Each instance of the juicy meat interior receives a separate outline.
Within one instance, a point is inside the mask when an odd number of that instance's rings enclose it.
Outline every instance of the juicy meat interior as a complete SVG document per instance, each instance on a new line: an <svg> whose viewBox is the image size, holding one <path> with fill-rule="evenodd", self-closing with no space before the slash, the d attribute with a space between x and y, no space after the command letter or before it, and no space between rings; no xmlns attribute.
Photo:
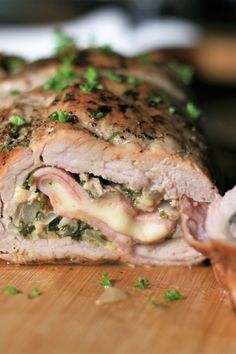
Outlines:
<svg viewBox="0 0 236 354"><path fill-rule="evenodd" d="M112 52L108 53L93 49L75 51L62 58L52 58L21 66L16 72L5 71L0 80L0 190L1 200L0 257L18 263L68 261L79 263L88 262L123 261L138 264L193 264L201 261L204 257L184 242L180 223L179 199L184 195L200 202L211 202L217 193L207 167L205 142L194 124L199 113L193 103L189 101L179 77L161 57L151 57L146 64L135 58L125 58Z"/></svg>

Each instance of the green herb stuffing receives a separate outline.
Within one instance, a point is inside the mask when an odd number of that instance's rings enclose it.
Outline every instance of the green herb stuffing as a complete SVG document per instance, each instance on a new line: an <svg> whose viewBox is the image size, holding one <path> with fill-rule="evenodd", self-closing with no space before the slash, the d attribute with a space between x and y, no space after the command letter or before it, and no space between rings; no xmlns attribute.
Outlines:
<svg viewBox="0 0 236 354"><path fill-rule="evenodd" d="M166 210L164 209L160 209L159 212L160 217L164 219L168 219L169 217L169 216Z"/></svg>
<svg viewBox="0 0 236 354"><path fill-rule="evenodd" d="M37 288L33 288L29 294L30 299L31 298L34 298L39 296L43 294L38 290L40 289Z"/></svg>
<svg viewBox="0 0 236 354"><path fill-rule="evenodd" d="M77 77L73 69L72 63L74 59L74 55L70 55L70 56L64 58L63 61L62 66L56 70L55 74L50 78L43 84L43 88L46 90L54 89L59 92L72 85L73 83L77 78Z"/></svg>
<svg viewBox="0 0 236 354"><path fill-rule="evenodd" d="M131 189L124 185L121 186L121 191L130 198L132 199L133 198L137 196L138 192L135 191Z"/></svg>
<svg viewBox="0 0 236 354"><path fill-rule="evenodd" d="M18 289L17 288L10 285L6 285L4 289L4 291L8 294L13 296L18 294L22 293L22 291Z"/></svg>
<svg viewBox="0 0 236 354"><path fill-rule="evenodd" d="M58 56L65 54L67 51L76 47L76 40L71 37L67 35L60 29L55 31L56 41L56 46L55 51Z"/></svg>
<svg viewBox="0 0 236 354"><path fill-rule="evenodd" d="M112 284L109 278L108 273L109 272L104 272L102 275L102 280L100 281L100 285L103 287L107 288L112 287Z"/></svg>
<svg viewBox="0 0 236 354"><path fill-rule="evenodd" d="M47 227L47 231L50 232L52 232L59 231L59 227L58 225L61 220L61 218L62 217L58 216L50 222Z"/></svg>
<svg viewBox="0 0 236 354"><path fill-rule="evenodd" d="M192 66L186 65L175 61L171 63L170 62L170 67L174 70L181 79L183 82L183 83L187 85L191 83L193 77L194 71Z"/></svg>
<svg viewBox="0 0 236 354"><path fill-rule="evenodd" d="M167 304L157 302L157 300L155 296L154 296L150 298L150 302L153 306L157 308L161 308L165 309L169 307L166 305Z"/></svg>
<svg viewBox="0 0 236 354"><path fill-rule="evenodd" d="M60 122L61 123L65 123L69 121L70 120L70 116L69 113L62 111L56 111L51 114L50 114L48 118L52 120L55 120Z"/></svg>
<svg viewBox="0 0 236 354"><path fill-rule="evenodd" d="M113 133L109 136L107 137L107 141L111 141L117 136L119 136L119 132L115 132Z"/></svg>
<svg viewBox="0 0 236 354"><path fill-rule="evenodd" d="M167 290L169 291L165 291L163 295L166 300L170 301L174 301L183 300L185 298L179 291L175 290Z"/></svg>
<svg viewBox="0 0 236 354"><path fill-rule="evenodd" d="M81 174L78 174L79 180L80 185L83 186L84 186L84 185L86 182L87 181L83 179L80 175Z"/></svg>
<svg viewBox="0 0 236 354"><path fill-rule="evenodd" d="M36 226L32 225L25 224L23 220L20 220L18 228L19 232L19 234L23 236L23 237L27 237L32 234L32 233L35 229L35 227Z"/></svg>
<svg viewBox="0 0 236 354"><path fill-rule="evenodd" d="M195 105L191 102L188 102L186 106L186 110L188 114L192 121L196 121L200 117L202 113L200 109Z"/></svg>
<svg viewBox="0 0 236 354"><path fill-rule="evenodd" d="M87 192L91 198L96 199L100 198L100 196L96 191L92 191L88 190Z"/></svg>
<svg viewBox="0 0 236 354"><path fill-rule="evenodd" d="M150 281L147 279L140 277L138 277L138 278L135 284L134 283L134 288L135 288L143 290L150 287L151 285Z"/></svg>
<svg viewBox="0 0 236 354"><path fill-rule="evenodd" d="M32 186L33 180L33 175L31 174L30 173L29 177L26 178L23 182L22 187L25 189L30 189L31 184Z"/></svg>
<svg viewBox="0 0 236 354"><path fill-rule="evenodd" d="M81 84L80 86L80 90L85 93L89 93L96 89L100 90L101 89L104 87L99 83L99 75L97 71L94 67L90 66L85 72L84 75L85 83Z"/></svg>
<svg viewBox="0 0 236 354"><path fill-rule="evenodd" d="M22 126L26 124L26 122L25 118L19 115L14 115L12 116L11 116L10 120L11 124L15 125L16 126Z"/></svg>

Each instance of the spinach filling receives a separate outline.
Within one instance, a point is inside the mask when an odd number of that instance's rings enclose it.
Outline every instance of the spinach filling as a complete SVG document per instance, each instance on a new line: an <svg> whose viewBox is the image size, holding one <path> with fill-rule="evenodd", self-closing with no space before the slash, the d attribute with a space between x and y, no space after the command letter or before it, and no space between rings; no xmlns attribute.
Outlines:
<svg viewBox="0 0 236 354"><path fill-rule="evenodd" d="M49 199L40 192L36 192L37 199L32 202L28 202L20 203L12 220L11 226L15 232L26 239L33 240L55 238L71 237L74 241L85 241L93 243L96 246L105 246L110 242L99 230L95 230L87 224L79 220L66 218L55 214L52 209ZM30 179L29 177L27 180L27 186L23 184L22 188L28 190Z"/></svg>

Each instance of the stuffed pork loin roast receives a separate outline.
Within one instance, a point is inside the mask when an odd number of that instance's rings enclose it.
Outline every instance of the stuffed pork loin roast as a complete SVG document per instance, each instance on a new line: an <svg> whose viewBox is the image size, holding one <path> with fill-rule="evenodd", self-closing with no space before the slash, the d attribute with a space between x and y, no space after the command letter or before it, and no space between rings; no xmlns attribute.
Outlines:
<svg viewBox="0 0 236 354"><path fill-rule="evenodd" d="M80 50L62 59L53 58L26 65L19 71L3 77L0 82L1 153L0 182L1 204L0 258L17 263L44 262L64 262L85 263L119 261L137 264L193 264L201 262L204 257L184 241L180 225L179 199L184 195L198 202L210 202L215 199L216 192L205 163L206 149L201 136L190 121L197 116L196 107L189 102L178 78L161 59L142 64L138 59L126 59L114 53L106 53L96 50Z"/></svg>

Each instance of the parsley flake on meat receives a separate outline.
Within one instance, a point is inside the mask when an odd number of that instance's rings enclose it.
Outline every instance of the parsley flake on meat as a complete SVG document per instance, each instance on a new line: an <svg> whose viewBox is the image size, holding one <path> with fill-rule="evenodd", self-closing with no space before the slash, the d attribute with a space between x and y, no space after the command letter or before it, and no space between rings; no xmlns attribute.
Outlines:
<svg viewBox="0 0 236 354"><path fill-rule="evenodd" d="M85 93L89 93L96 89L102 89L103 87L99 82L99 75L97 71L94 67L90 66L85 72L83 76L86 82L80 85L80 90Z"/></svg>
<svg viewBox="0 0 236 354"><path fill-rule="evenodd" d="M55 31L56 41L56 46L55 50L57 55L61 55L66 53L67 51L76 47L76 43L75 39L67 35L60 29Z"/></svg>
<svg viewBox="0 0 236 354"><path fill-rule="evenodd" d="M26 124L26 122L25 118L19 115L14 115L12 116L11 116L10 120L11 124L15 125L16 126L22 126Z"/></svg>
<svg viewBox="0 0 236 354"><path fill-rule="evenodd" d="M183 83L187 85L191 83L193 77L194 71L192 66L177 62L178 61L174 61L170 63L170 67L174 70L183 82Z"/></svg>
<svg viewBox="0 0 236 354"><path fill-rule="evenodd" d="M186 106L186 110L188 114L192 121L196 121L200 117L202 113L200 109L194 104L192 102L188 102Z"/></svg>
<svg viewBox="0 0 236 354"><path fill-rule="evenodd" d="M49 115L49 119L59 121L61 123L65 123L69 121L70 120L70 116L69 113L62 111L57 111L53 112L53 113Z"/></svg>
<svg viewBox="0 0 236 354"><path fill-rule="evenodd" d="M46 81L43 85L43 88L46 90L54 89L59 92L62 91L73 84L77 77L74 71L72 64L74 57L73 55L67 56L69 57L64 58L61 67L58 68L53 76Z"/></svg>

